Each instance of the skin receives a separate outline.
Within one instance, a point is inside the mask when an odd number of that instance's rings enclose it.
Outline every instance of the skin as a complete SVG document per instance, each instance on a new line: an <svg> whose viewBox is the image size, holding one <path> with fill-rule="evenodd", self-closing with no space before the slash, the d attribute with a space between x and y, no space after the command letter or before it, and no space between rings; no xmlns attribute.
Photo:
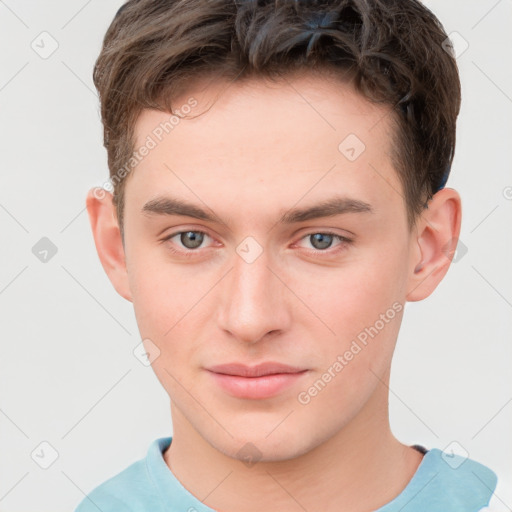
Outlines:
<svg viewBox="0 0 512 512"><path fill-rule="evenodd" d="M373 511L396 497L407 486L423 456L392 436L388 416L388 389L390 365L403 314L403 309L308 403L302 405L297 398L325 373L365 328L373 325L394 304L422 300L430 295L449 269L446 246L454 247L460 231L461 207L459 194L449 187L437 192L410 232L400 182L390 162L391 114L387 107L371 104L347 84L321 77L303 75L273 83L254 79L244 83L198 83L173 104L181 106L192 96L199 101L191 119L182 120L128 175L125 192L124 248L110 193L99 199L92 189L87 198L87 208L100 261L118 293L133 304L142 339L150 339L161 352L151 366L172 400L173 442L163 457L169 468L190 492L211 508L228 512L323 510L327 511ZM251 366L264 361L277 361L309 370L290 387L271 399L255 400L234 397L221 390L205 367L238 361ZM370 203L373 212L351 212L285 225L278 222L281 215L296 207L304 208L324 201L338 194ZM141 211L149 200L170 194L216 214L218 222ZM169 114L146 109L136 123L137 148ZM349 133L355 134L367 147L352 163L337 148ZM264 251L253 263L247 263L235 250L248 235L254 238ZM168 235L196 230L208 233L198 249L189 249L178 236L163 242ZM331 232L352 239L347 244L334 237L331 246L322 250L309 234ZM248 467L238 451L251 442L261 458ZM172 253L170 248L194 254L189 258Z"/></svg>

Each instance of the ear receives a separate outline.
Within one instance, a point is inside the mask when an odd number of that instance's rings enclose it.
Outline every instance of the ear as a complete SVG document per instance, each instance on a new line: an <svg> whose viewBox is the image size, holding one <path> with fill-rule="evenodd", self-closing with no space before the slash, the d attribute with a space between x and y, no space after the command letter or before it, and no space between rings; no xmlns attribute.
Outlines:
<svg viewBox="0 0 512 512"><path fill-rule="evenodd" d="M127 300L132 301L132 297L129 287L129 282L126 267L125 254L120 231L116 216L116 212L112 195L105 190L97 187L89 190L86 200L86 205L97 252L102 265L107 275L117 292Z"/></svg>
<svg viewBox="0 0 512 512"><path fill-rule="evenodd" d="M408 292L406 296L407 301L418 301L426 298L432 293L446 274L455 253L460 232L461 220L461 198L456 190L448 188L444 188L435 194L429 202L427 207L418 220L414 236L412 250L411 271L408 283Z"/></svg>

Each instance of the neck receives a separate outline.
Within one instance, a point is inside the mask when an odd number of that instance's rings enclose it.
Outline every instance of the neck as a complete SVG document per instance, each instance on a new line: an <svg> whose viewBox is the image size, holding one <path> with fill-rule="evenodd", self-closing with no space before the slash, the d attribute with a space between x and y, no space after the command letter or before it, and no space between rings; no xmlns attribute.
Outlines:
<svg viewBox="0 0 512 512"><path fill-rule="evenodd" d="M173 410L173 423L174 431L172 444L164 455L166 464L185 488L210 508L223 512L242 512L304 510L322 510L326 512L360 512L378 509L400 494L413 476L423 456L414 449L401 443L392 435L389 424L387 406L387 397L373 396L361 411L340 431L310 452L290 460L257 463L249 468L240 461L227 456L210 445L177 410Z"/></svg>

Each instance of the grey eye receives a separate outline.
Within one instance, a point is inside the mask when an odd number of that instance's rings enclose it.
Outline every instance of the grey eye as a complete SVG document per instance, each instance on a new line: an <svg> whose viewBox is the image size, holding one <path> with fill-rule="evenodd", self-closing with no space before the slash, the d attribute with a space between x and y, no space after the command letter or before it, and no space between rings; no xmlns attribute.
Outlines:
<svg viewBox="0 0 512 512"><path fill-rule="evenodd" d="M332 244L334 236L330 234L324 233L316 233L309 236L310 242L315 249L324 249L329 248Z"/></svg>
<svg viewBox="0 0 512 512"><path fill-rule="evenodd" d="M180 233L180 242L188 249L194 249L200 246L204 239L204 233L196 231L189 231Z"/></svg>

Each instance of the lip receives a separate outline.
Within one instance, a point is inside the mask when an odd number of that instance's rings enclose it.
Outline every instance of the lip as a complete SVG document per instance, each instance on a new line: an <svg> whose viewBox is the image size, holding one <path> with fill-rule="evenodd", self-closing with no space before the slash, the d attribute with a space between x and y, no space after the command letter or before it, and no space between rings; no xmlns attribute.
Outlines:
<svg viewBox="0 0 512 512"><path fill-rule="evenodd" d="M215 381L223 390L232 395L239 398L252 399L263 399L275 396L298 381L304 375L309 371L308 369L300 368L274 362L266 362L253 366L249 366L238 363L233 363L214 366L205 369L211 374Z"/></svg>

